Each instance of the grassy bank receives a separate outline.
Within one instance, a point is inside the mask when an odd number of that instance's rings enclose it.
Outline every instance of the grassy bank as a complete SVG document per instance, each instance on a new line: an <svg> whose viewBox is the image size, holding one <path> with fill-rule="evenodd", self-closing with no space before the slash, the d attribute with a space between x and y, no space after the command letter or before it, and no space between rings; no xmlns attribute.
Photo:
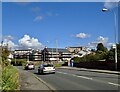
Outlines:
<svg viewBox="0 0 120 92"><path fill-rule="evenodd" d="M62 63L56 63L52 65L54 65L54 67L61 67L62 65Z"/></svg>
<svg viewBox="0 0 120 92"><path fill-rule="evenodd" d="M11 65L9 65L5 67L2 69L2 88L3 92L5 90L19 90L19 74L16 68Z"/></svg>
<svg viewBox="0 0 120 92"><path fill-rule="evenodd" d="M0 64L0 90L3 88L1 87L2 85L2 66Z"/></svg>
<svg viewBox="0 0 120 92"><path fill-rule="evenodd" d="M0 56L0 90L2 90L2 58Z"/></svg>

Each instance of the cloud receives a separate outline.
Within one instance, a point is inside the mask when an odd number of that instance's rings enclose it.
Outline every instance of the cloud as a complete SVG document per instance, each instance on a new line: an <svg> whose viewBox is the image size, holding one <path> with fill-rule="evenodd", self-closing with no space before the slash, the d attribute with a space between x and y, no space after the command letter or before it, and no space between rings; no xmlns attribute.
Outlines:
<svg viewBox="0 0 120 92"><path fill-rule="evenodd" d="M117 7L118 7L118 1L120 0L105 0L104 7L110 9ZM114 1L114 2L113 3L113 1Z"/></svg>
<svg viewBox="0 0 120 92"><path fill-rule="evenodd" d="M8 41L8 48L12 50L16 49L17 47L18 49L18 45L11 41Z"/></svg>
<svg viewBox="0 0 120 92"><path fill-rule="evenodd" d="M33 7L32 6L31 11L35 12L39 12L41 9L38 7Z"/></svg>
<svg viewBox="0 0 120 92"><path fill-rule="evenodd" d="M8 44L8 49L14 50L15 49L19 46L12 41L14 38L15 37L13 37L9 35L10 36L4 36L2 39L2 41L0 45L2 44L3 46L7 46Z"/></svg>
<svg viewBox="0 0 120 92"><path fill-rule="evenodd" d="M45 47L42 45L43 44L39 42L38 39L34 38L32 38L28 35L23 35L25 36L18 41L22 48L25 49L31 48L36 49L43 49Z"/></svg>
<svg viewBox="0 0 120 92"><path fill-rule="evenodd" d="M88 34L83 33L79 33L78 35L77 33L75 37L78 38L87 38L91 36Z"/></svg>
<svg viewBox="0 0 120 92"><path fill-rule="evenodd" d="M54 12L49 11L49 12L46 13L46 16L59 16L59 14Z"/></svg>
<svg viewBox="0 0 120 92"><path fill-rule="evenodd" d="M42 15L36 16L33 21L36 22L36 21L40 21L47 17L51 17L58 16L60 15L57 13L49 12L45 12L47 13L42 13ZM39 13L40 9L39 7L35 7L31 9L32 11L37 13L38 11Z"/></svg>
<svg viewBox="0 0 120 92"><path fill-rule="evenodd" d="M114 43L109 43L108 40L109 40L108 37L99 36L96 40L96 41L89 43L88 44L89 47L94 48L99 44L97 43L101 43L106 47L110 48Z"/></svg>
<svg viewBox="0 0 120 92"><path fill-rule="evenodd" d="M22 6L26 6L31 3L29 2L17 2L15 3Z"/></svg>
<svg viewBox="0 0 120 92"><path fill-rule="evenodd" d="M104 43L102 44L107 45L108 41L108 38L106 37L99 36L96 40L95 42L88 43L88 45L95 46L97 46L98 43Z"/></svg>
<svg viewBox="0 0 120 92"><path fill-rule="evenodd" d="M97 42L100 43L106 44L108 42L108 38L106 37L99 36L97 39Z"/></svg>
<svg viewBox="0 0 120 92"><path fill-rule="evenodd" d="M43 16L39 16L35 17L34 21L39 21L43 20Z"/></svg>
<svg viewBox="0 0 120 92"><path fill-rule="evenodd" d="M4 36L3 39L9 40L13 40L15 38L10 35L8 36Z"/></svg>

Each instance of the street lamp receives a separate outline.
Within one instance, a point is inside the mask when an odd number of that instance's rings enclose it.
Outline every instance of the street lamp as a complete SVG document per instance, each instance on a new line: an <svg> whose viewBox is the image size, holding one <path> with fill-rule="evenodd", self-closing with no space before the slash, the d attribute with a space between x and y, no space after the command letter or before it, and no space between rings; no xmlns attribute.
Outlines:
<svg viewBox="0 0 120 92"><path fill-rule="evenodd" d="M115 47L114 45L115 51L115 68L117 71L117 48L116 44L117 44L116 31L116 15L114 11L112 11L112 12L114 16L114 31L115 43ZM103 12L106 12L111 11L109 9L105 8L102 9Z"/></svg>
<svg viewBox="0 0 120 92"><path fill-rule="evenodd" d="M46 51L47 47L45 45L44 52L44 63L46 60Z"/></svg>
<svg viewBox="0 0 120 92"><path fill-rule="evenodd" d="M30 56L30 51L33 49L29 48L28 49L28 53L27 60L28 64L30 61L29 62Z"/></svg>

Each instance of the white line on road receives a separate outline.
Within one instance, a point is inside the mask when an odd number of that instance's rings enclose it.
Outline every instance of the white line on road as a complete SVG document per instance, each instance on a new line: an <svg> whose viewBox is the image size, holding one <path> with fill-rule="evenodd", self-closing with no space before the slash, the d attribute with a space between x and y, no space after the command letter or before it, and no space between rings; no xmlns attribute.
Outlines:
<svg viewBox="0 0 120 92"><path fill-rule="evenodd" d="M69 75L76 77L81 78L92 80L93 80L93 78L91 78L84 76L80 76L73 74L66 73L57 71L57 73L59 73ZM109 82L108 83L108 84L116 86L120 86L120 85L115 83ZM100 81L98 82L102 82L104 81ZM106 83L105 80L104 83ZM94 80L95 80L96 79L94 79ZM97 81L98 81L98 80L97 79Z"/></svg>
<svg viewBox="0 0 120 92"><path fill-rule="evenodd" d="M70 75L80 78L82 78L91 80L93 79L88 77L82 76L78 76L74 74L70 74L62 72L57 71L58 73Z"/></svg>
<svg viewBox="0 0 120 92"><path fill-rule="evenodd" d="M109 82L107 83L115 86L120 86L120 85L115 83Z"/></svg>
<svg viewBox="0 0 120 92"><path fill-rule="evenodd" d="M79 77L86 79L92 80L93 79L88 77L82 76L76 76Z"/></svg>

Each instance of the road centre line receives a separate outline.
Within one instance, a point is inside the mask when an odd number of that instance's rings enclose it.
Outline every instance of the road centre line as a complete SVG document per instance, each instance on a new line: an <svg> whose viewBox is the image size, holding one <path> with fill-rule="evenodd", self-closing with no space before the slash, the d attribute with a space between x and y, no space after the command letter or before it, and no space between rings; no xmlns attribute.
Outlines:
<svg viewBox="0 0 120 92"><path fill-rule="evenodd" d="M120 85L115 83L109 82L107 83L115 86L120 86Z"/></svg>
<svg viewBox="0 0 120 92"><path fill-rule="evenodd" d="M62 74L71 75L76 77L81 78L92 80L93 80L93 79L93 78L86 77L84 76L80 76L73 74L66 73L57 71L57 72ZM118 86L120 86L120 85L115 83L102 81L99 81L100 82L107 83L111 85ZM94 79L94 80L94 81L98 81L99 80Z"/></svg>
<svg viewBox="0 0 120 92"><path fill-rule="evenodd" d="M83 76L79 76L74 74L70 74L62 72L57 71L58 73L70 75L80 78L82 78L92 80L92 78L87 77Z"/></svg>
<svg viewBox="0 0 120 92"><path fill-rule="evenodd" d="M90 79L91 80L93 79L88 77L82 76L77 76L75 77L80 77L86 79Z"/></svg>

